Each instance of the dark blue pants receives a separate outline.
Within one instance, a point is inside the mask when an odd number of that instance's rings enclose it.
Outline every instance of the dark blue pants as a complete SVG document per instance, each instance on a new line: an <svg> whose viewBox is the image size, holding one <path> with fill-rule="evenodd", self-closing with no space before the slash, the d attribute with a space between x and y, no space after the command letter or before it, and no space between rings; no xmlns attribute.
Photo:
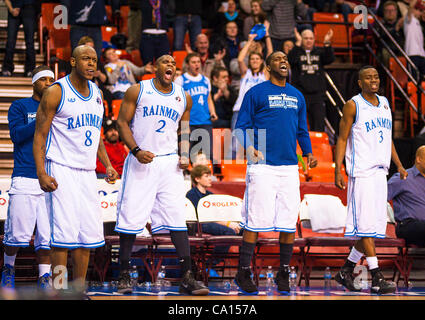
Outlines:
<svg viewBox="0 0 425 320"><path fill-rule="evenodd" d="M140 45L139 49L140 51L143 64L146 64L153 61L163 55L170 53L170 47L168 38L166 33L157 35L153 34L143 33L142 32Z"/></svg>
<svg viewBox="0 0 425 320"><path fill-rule="evenodd" d="M184 41L186 30L190 31L189 32L190 40L190 45L194 50L197 35L202 32L202 21L200 15L179 15L175 17L174 28L174 50L185 50L184 45Z"/></svg>
<svg viewBox="0 0 425 320"><path fill-rule="evenodd" d="M101 27L99 26L89 26L75 25L71 25L70 30L70 34L71 46L72 50L76 47L80 39L84 36L88 36L92 38L93 39L97 56L100 58L102 53L102 36Z"/></svg>
<svg viewBox="0 0 425 320"><path fill-rule="evenodd" d="M213 235L236 235L235 231L232 229L223 225L216 223L212 222L210 223L201 223L202 231L202 233L207 233ZM225 254L229 251L229 246L216 246L213 250L213 254ZM221 262L224 259L216 259L212 261L212 266L213 266Z"/></svg>
<svg viewBox="0 0 425 320"><path fill-rule="evenodd" d="M36 13L34 5L25 5L21 10L19 15L15 17L8 12L8 18L7 39L5 55L2 70L13 72L14 68L13 59L19 27L22 23L24 29L26 52L24 72L32 72L35 67L35 60L34 37L36 17Z"/></svg>

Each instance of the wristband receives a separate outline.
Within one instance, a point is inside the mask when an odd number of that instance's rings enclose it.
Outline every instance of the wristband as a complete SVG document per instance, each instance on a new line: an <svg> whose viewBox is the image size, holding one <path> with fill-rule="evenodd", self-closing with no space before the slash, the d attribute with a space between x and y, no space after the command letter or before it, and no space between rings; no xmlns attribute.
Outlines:
<svg viewBox="0 0 425 320"><path fill-rule="evenodd" d="M131 150L131 152L135 157L136 155L140 150L141 152L141 149L137 146L135 147Z"/></svg>

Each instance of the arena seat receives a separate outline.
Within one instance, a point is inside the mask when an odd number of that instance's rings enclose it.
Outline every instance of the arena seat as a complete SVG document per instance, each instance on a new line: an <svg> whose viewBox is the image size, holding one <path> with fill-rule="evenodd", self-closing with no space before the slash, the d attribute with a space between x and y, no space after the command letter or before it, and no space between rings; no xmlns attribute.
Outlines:
<svg viewBox="0 0 425 320"><path fill-rule="evenodd" d="M144 74L141 79L144 80L148 80L154 78L155 78L155 74L153 73L151 74Z"/></svg>
<svg viewBox="0 0 425 320"><path fill-rule="evenodd" d="M53 11L55 6L58 4L56 3L42 3L41 6L41 14L39 20L39 26L40 48L40 53L43 54L44 52L44 43L45 37L48 37L49 31L50 30L54 29L53 27L54 15Z"/></svg>
<svg viewBox="0 0 425 320"><path fill-rule="evenodd" d="M325 13L315 12L313 15L313 22L322 22L314 25L314 31L316 40L315 42L316 46L323 46L323 41L324 37L329 30L329 29L333 29L332 47L340 50L335 50L335 55L345 55L345 56L349 54L350 47L348 39L348 33L347 26L343 24L339 24L344 22L344 18L342 14L332 13Z"/></svg>
<svg viewBox="0 0 425 320"><path fill-rule="evenodd" d="M407 89L408 77L407 75L402 69L393 57L389 57L389 65L388 67L392 75L396 80L401 87L406 90ZM391 104L392 110L394 113L396 105L396 100L402 101L395 93L395 86L393 82L394 81L389 80L388 82L390 94L391 94ZM405 67L407 67L407 62L405 57L397 57L403 65Z"/></svg>
<svg viewBox="0 0 425 320"><path fill-rule="evenodd" d="M112 100L112 110L111 119L116 120L118 119L118 116L122 101L121 99L114 99L116 100Z"/></svg>
<svg viewBox="0 0 425 320"><path fill-rule="evenodd" d="M356 240L354 237L344 237L344 232L328 233L313 232L308 224L302 223L309 219L307 211L303 210L301 205L300 212L300 219L297 226L299 233L307 242L305 254L305 261L303 273L305 279L305 283L308 287L312 268L314 267L327 266L339 268L343 264ZM391 220L392 209L387 209L388 216L386 238L382 239L375 238L376 253L381 267L392 267L394 271L393 279L398 272L405 276L404 259L404 250L405 244L403 239L394 238L394 226L393 217ZM364 257L361 261L363 264Z"/></svg>
<svg viewBox="0 0 425 320"><path fill-rule="evenodd" d="M223 221L241 222L242 218L241 213L242 199L233 196L220 194L212 194L200 199L197 208L198 224L205 223ZM223 276L225 268L232 268L232 265L226 265L226 260L233 260L239 258L239 254L231 251L230 249L227 253L220 254L214 253L213 249L218 246L235 246L239 247L242 243L242 236L238 235L212 235L204 233L201 226L200 229L200 236L205 239L204 254L204 258L207 264L203 271L205 272L204 277L208 282L208 274L205 269L211 269L213 259L224 259L224 264L219 268L223 270Z"/></svg>
<svg viewBox="0 0 425 320"><path fill-rule="evenodd" d="M112 9L111 5L105 5L106 15L109 22L112 23L113 21L113 16Z"/></svg>
<svg viewBox="0 0 425 320"><path fill-rule="evenodd" d="M246 174L247 162L246 160L233 160L225 160L221 165L221 173L223 177L222 181L245 181Z"/></svg>
<svg viewBox="0 0 425 320"><path fill-rule="evenodd" d="M111 26L101 26L102 40L108 42L110 42L111 38L113 35L117 34L117 27Z"/></svg>
<svg viewBox="0 0 425 320"><path fill-rule="evenodd" d="M407 105L405 111L405 113L409 113L410 131L411 136L413 139L414 135L414 126L418 121L418 114ZM409 96L409 97L416 107L418 104L417 87L413 84L414 83L409 81L407 85L407 92ZM425 96L423 93L421 96L421 113L425 115ZM405 114L405 128L407 125L406 123L407 119L407 114ZM422 88L425 89L425 82L422 82Z"/></svg>
<svg viewBox="0 0 425 320"><path fill-rule="evenodd" d="M143 66L143 62L141 58L140 51L141 50L135 49L137 50L133 50L130 52L131 60L134 64L140 67Z"/></svg>
<svg viewBox="0 0 425 320"><path fill-rule="evenodd" d="M172 55L176 63L176 68L182 70L183 65L185 58L187 55L188 54L187 51L183 50L179 51L173 51L173 53Z"/></svg>

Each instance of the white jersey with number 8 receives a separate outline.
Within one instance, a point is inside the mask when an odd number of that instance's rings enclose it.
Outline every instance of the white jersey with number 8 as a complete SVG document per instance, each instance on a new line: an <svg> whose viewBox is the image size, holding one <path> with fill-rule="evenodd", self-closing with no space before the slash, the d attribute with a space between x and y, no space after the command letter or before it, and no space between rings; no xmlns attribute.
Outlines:
<svg viewBox="0 0 425 320"><path fill-rule="evenodd" d="M97 154L101 131L104 108L101 94L99 89L93 82L88 81L90 92L87 97L82 96L72 85L68 75L55 82L61 86L62 92L61 100L54 117L51 126L46 142L46 159L73 168L89 170L95 170Z"/></svg>
<svg viewBox="0 0 425 320"><path fill-rule="evenodd" d="M392 137L392 119L391 110L388 101L385 97L376 95L379 101L379 106L375 106L368 102L360 93L352 98L356 105L356 116L347 142L347 146L345 155L346 165L346 171L350 177L367 177L379 170L384 170L387 174L391 161Z"/></svg>
<svg viewBox="0 0 425 320"><path fill-rule="evenodd" d="M178 146L178 138L177 133L181 117L186 107L186 97L182 87L174 83L172 85L172 91L169 93L163 93L157 90L153 83L153 79L140 81L140 89L136 105L135 114L130 124L130 128L137 145L143 150L149 151L158 156L176 153Z"/></svg>

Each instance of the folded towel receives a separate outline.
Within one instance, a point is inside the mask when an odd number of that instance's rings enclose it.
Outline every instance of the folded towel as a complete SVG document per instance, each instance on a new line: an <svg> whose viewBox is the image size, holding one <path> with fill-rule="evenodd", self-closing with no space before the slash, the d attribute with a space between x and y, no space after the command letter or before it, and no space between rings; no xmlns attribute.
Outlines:
<svg viewBox="0 0 425 320"><path fill-rule="evenodd" d="M343 233L346 221L347 212L346 208L338 197L330 195L306 194L301 204L300 211L300 220L305 222L309 219L312 231L320 233ZM303 223L303 227L308 227L308 223Z"/></svg>

